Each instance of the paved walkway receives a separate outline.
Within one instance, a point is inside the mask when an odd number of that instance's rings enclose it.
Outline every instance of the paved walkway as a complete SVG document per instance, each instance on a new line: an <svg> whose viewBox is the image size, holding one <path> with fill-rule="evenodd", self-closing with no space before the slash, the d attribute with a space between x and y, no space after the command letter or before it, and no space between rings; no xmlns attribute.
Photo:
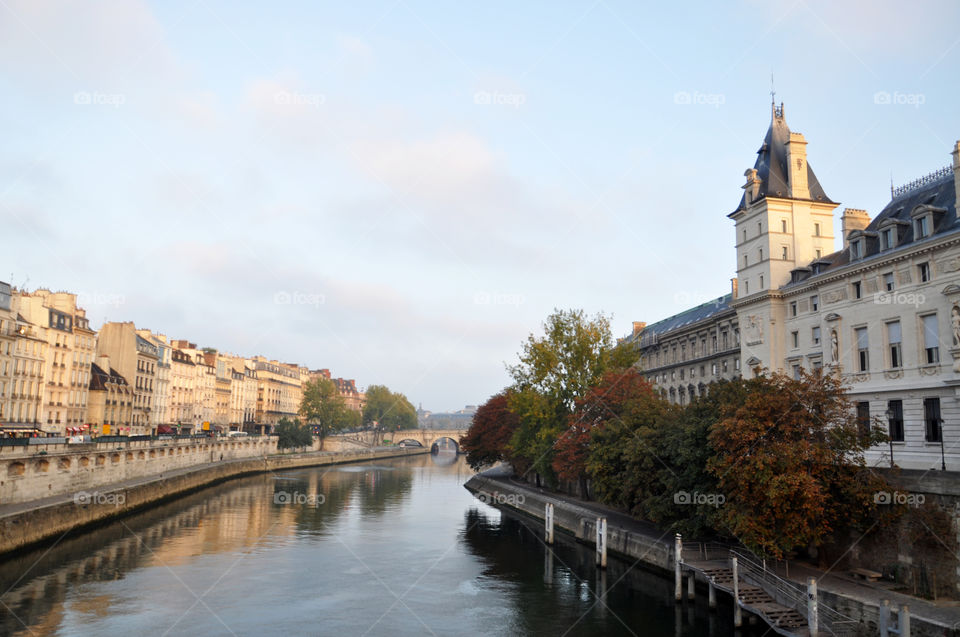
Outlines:
<svg viewBox="0 0 960 637"><path fill-rule="evenodd" d="M892 591L889 583L880 582L872 583L856 579L844 573L826 571L804 563L794 561L789 563L789 577L781 564L776 571L779 576L805 586L809 577L816 578L820 590L851 598L870 605L879 606L884 599L889 599L892 607L908 604L912 617L953 628L960 628L960 602L947 600L932 601ZM542 497L555 503L570 503L593 512L599 517L608 517L608 528L616 527L645 536L665 544L672 550L673 544L673 534L664 532L651 523L635 519L621 511L598 503L535 487L525 482L510 478L507 472L498 468L483 473L484 477L506 482L517 488L536 492Z"/></svg>

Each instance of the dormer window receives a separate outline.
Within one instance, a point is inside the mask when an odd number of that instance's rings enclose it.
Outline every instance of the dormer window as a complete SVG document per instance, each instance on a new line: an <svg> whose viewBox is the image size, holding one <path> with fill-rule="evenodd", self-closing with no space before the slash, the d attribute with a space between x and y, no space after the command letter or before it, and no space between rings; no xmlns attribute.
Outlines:
<svg viewBox="0 0 960 637"><path fill-rule="evenodd" d="M894 227L888 227L880 231L880 249L884 251L892 249L896 244L895 240Z"/></svg>
<svg viewBox="0 0 960 637"><path fill-rule="evenodd" d="M850 245L850 257L851 261L860 260L863 256L863 239L859 238L855 240L851 240Z"/></svg>
<svg viewBox="0 0 960 637"><path fill-rule="evenodd" d="M931 236L935 230L935 226L940 217L947 211L943 208L940 208L924 204L913 209L909 215L912 219L913 237L914 240L920 240Z"/></svg>
<svg viewBox="0 0 960 637"><path fill-rule="evenodd" d="M914 219L914 236L915 240L923 239L929 235L929 215L925 215Z"/></svg>

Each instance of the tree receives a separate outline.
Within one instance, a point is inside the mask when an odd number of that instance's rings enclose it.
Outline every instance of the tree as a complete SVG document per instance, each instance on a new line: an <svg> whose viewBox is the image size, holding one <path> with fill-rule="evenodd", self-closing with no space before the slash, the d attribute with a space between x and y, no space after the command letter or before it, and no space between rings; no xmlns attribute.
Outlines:
<svg viewBox="0 0 960 637"><path fill-rule="evenodd" d="M543 475L549 484L555 482L553 463L556 442L567 428L567 419L576 404L602 377L613 366L626 367L636 360L633 348L614 348L608 318L601 314L591 319L581 310L555 310L543 324L544 334L540 337L530 335L524 345L517 364L507 368L514 381L509 400L510 409L518 416L519 424L510 442L510 459L518 473L524 475L533 470L538 485Z"/></svg>
<svg viewBox="0 0 960 637"><path fill-rule="evenodd" d="M385 385L371 385L366 392L366 403L363 410L363 424L368 425L377 424L386 431L396 431L402 429L416 429L418 425L416 411L404 394L391 392Z"/></svg>
<svg viewBox="0 0 960 637"><path fill-rule="evenodd" d="M281 418L277 424L275 432L278 436L278 449L302 448L313 445L313 435L308 426L301 424L299 420L292 420L285 418Z"/></svg>
<svg viewBox="0 0 960 637"><path fill-rule="evenodd" d="M303 396L299 410L300 415L308 425L319 431L322 450L325 438L331 433L348 428L353 420L351 413L333 381L324 377L319 377L306 383L303 392Z"/></svg>
<svg viewBox="0 0 960 637"><path fill-rule="evenodd" d="M506 459L508 452L508 444L518 424L518 417L509 409L507 391L503 391L493 396L477 409L468 430L460 440L460 446L465 453L468 464L477 471L484 467Z"/></svg>
<svg viewBox="0 0 960 637"><path fill-rule="evenodd" d="M876 507L872 496L886 486L882 480L866 468L864 450L887 439L878 427L862 433L840 381L832 375L802 373L798 381L781 374L761 374L746 382L743 398L720 405L720 419L708 437L715 452L708 465L727 501L719 510L721 523L743 543L762 554L780 558L792 549L823 546L841 525L863 526Z"/></svg>

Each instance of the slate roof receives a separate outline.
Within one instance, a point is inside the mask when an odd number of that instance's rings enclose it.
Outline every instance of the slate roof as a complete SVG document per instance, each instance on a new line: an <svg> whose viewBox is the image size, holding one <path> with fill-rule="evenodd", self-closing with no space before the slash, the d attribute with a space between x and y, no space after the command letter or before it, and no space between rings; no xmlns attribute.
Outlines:
<svg viewBox="0 0 960 637"><path fill-rule="evenodd" d="M112 382L120 386L125 386L128 384L124 377L111 368L109 374L95 363L91 363L91 373L89 389L93 391L106 391L106 383Z"/></svg>
<svg viewBox="0 0 960 637"><path fill-rule="evenodd" d="M729 305L732 299L732 294L728 294L718 298L682 312L645 327L639 334L639 347L647 347L654 344L655 337L679 329L732 310Z"/></svg>
<svg viewBox="0 0 960 637"><path fill-rule="evenodd" d="M960 220L958 222L956 195L952 170L942 169L917 181L915 186L907 186L898 190L889 202L864 230L866 234L878 233L887 220L899 221L903 230L894 248L880 252L878 240L866 241L866 254L855 263L868 262L877 258L884 258L909 248L920 242L930 241L943 235L960 231ZM930 206L936 209L945 210L942 214L934 216L934 226L930 235L915 241L911 212L921 206ZM840 251L824 257L820 260L830 262L819 269L821 274L850 264L850 249L847 247ZM806 280L782 286L786 288L806 282Z"/></svg>
<svg viewBox="0 0 960 637"><path fill-rule="evenodd" d="M789 140L790 130L785 121L782 102L779 108L772 104L771 122L762 145L757 152L758 157L754 166L761 183L758 200L768 196L786 198L789 191L786 164L787 151L786 144ZM834 203L826 195L808 161L807 166L807 179L811 200ZM737 208L728 217L746 208L745 192Z"/></svg>

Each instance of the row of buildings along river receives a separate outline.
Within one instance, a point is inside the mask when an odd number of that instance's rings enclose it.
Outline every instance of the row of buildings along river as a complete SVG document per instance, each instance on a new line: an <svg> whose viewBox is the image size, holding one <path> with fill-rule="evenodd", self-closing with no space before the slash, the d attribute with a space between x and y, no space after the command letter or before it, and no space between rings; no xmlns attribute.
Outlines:
<svg viewBox="0 0 960 637"><path fill-rule="evenodd" d="M41 289L31 292L12 288L8 283L0 282L0 436L140 435L162 433L196 433L234 430L268 434L281 418L296 418L305 383L321 376L332 380L350 408L361 411L365 398L353 379L332 378L329 369L313 369L294 363L286 363L260 356L247 357L226 353L185 340L175 340L127 322L108 322L94 331L75 294Z"/></svg>

